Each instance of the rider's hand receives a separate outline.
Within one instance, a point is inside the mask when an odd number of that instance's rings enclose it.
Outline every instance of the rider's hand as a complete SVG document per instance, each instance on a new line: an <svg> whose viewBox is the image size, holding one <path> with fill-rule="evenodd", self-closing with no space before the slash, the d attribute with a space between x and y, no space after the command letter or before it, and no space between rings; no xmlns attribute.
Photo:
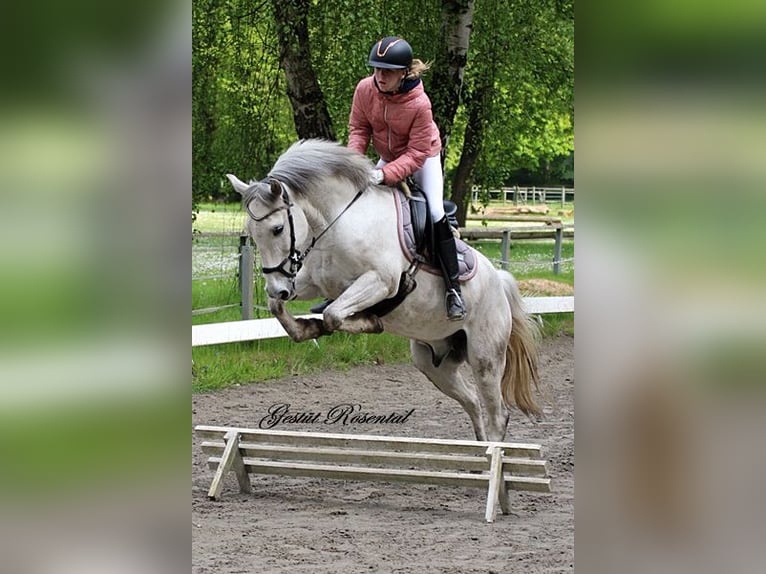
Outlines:
<svg viewBox="0 0 766 574"><path fill-rule="evenodd" d="M371 183L376 184L382 184L384 177L383 171L379 169L374 169L371 173L369 178Z"/></svg>

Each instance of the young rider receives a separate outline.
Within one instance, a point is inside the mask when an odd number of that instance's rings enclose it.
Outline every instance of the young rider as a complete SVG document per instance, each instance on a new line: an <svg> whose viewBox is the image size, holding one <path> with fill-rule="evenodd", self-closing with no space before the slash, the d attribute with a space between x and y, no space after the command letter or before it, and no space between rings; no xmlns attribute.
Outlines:
<svg viewBox="0 0 766 574"><path fill-rule="evenodd" d="M459 272L455 241L443 208L443 178L440 157L441 146L439 130L432 117L431 103L423 87L421 76L430 66L414 58L411 46L402 38L390 36L376 42L370 51L368 65L373 68L373 74L361 80L355 89L349 121L349 147L364 155L370 142L380 158L372 175L373 184L395 185L410 175L424 191L435 227L436 243L447 290L446 299L447 316L451 320L462 320L466 314L458 278Z"/></svg>

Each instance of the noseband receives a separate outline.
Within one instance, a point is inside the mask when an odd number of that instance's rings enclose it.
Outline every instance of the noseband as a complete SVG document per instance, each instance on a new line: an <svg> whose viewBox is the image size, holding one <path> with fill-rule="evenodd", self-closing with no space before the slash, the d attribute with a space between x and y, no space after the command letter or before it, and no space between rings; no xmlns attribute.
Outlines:
<svg viewBox="0 0 766 574"><path fill-rule="evenodd" d="M365 189L360 189L350 202L320 234L313 238L310 244L302 253L296 249L296 245L294 221L291 209L294 205L290 200L287 190L281 182L278 182L282 191L281 196L284 204L274 209L263 216L257 217L253 214L248 203L246 209L250 217L257 222L262 221L278 211L286 210L288 220L290 236L290 252L278 265L268 267L262 266L261 270L264 275L277 272L292 280L293 280L302 267L305 259L317 242L335 223L360 197ZM289 262L289 270L284 268Z"/></svg>

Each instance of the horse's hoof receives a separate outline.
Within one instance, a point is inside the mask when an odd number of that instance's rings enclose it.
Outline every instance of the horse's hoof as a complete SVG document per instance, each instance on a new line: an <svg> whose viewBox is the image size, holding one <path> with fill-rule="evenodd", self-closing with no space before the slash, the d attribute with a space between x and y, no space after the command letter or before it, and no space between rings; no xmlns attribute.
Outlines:
<svg viewBox="0 0 766 574"><path fill-rule="evenodd" d="M299 342L307 340L314 340L322 336L331 334L326 328L324 323L322 320L313 318L307 319L299 318L297 320L302 330L301 335L299 338Z"/></svg>
<svg viewBox="0 0 766 574"><path fill-rule="evenodd" d="M338 330L342 323L343 319L336 316L330 313L326 312L323 315L323 319L324 327L328 332L332 332Z"/></svg>

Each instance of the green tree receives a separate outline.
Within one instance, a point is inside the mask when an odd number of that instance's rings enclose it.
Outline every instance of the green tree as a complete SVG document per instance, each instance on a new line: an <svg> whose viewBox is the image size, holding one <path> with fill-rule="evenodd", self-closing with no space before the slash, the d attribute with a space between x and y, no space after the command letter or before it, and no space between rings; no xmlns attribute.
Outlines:
<svg viewBox="0 0 766 574"><path fill-rule="evenodd" d="M457 116L461 145L449 149L448 166L456 166L451 172L452 198L461 208L459 219L463 224L472 185L477 182L487 188L507 184L511 174L522 167L533 171L549 168L555 159L569 156L573 149L573 12L571 3L552 0L542 2L529 0L512 3L508 0L495 0L480 4L474 19L474 37L466 70L465 105Z"/></svg>
<svg viewBox="0 0 766 574"><path fill-rule="evenodd" d="M195 201L235 197L224 178L225 172L233 172L248 178L265 176L278 155L296 138L285 87L285 80L279 69L279 52L273 15L269 3L254 4L245 0L193 0L193 188Z"/></svg>
<svg viewBox="0 0 766 574"><path fill-rule="evenodd" d="M464 71L467 61L473 21L474 4L473 0L442 0L441 5L442 20L439 37L438 48L429 91L435 122L439 128L442 142L443 154L446 153L454 119L460 100L464 77Z"/></svg>
<svg viewBox="0 0 766 574"><path fill-rule="evenodd" d="M215 106L216 93L215 74L219 64L219 53L217 49L218 35L220 28L222 0L196 0L193 4L193 15L192 38L193 45L192 66L192 134L193 203L197 203L212 193L218 186L215 170L216 161L213 151L213 144L217 126Z"/></svg>
<svg viewBox="0 0 766 574"><path fill-rule="evenodd" d="M347 122L355 84L371 70L365 65L371 44L380 37L395 34L409 39L417 57L434 64L424 79L437 122L447 143L445 162L453 199L465 207L471 185L496 186L507 182L522 169L553 178L570 166L573 147L573 10L571 0L489 0L475 4L466 0L392 0L383 4L372 0L337 0L333 2L260 0L193 0L193 167L195 200L233 197L222 175L231 171L245 178L262 178L280 154L298 137L320 136L347 142Z"/></svg>
<svg viewBox="0 0 766 574"><path fill-rule="evenodd" d="M322 138L335 141L335 134L324 95L317 79L311 57L308 18L310 0L272 0L277 33L280 48L279 53L280 64L286 76L287 92L292 108L296 132L300 138Z"/></svg>

